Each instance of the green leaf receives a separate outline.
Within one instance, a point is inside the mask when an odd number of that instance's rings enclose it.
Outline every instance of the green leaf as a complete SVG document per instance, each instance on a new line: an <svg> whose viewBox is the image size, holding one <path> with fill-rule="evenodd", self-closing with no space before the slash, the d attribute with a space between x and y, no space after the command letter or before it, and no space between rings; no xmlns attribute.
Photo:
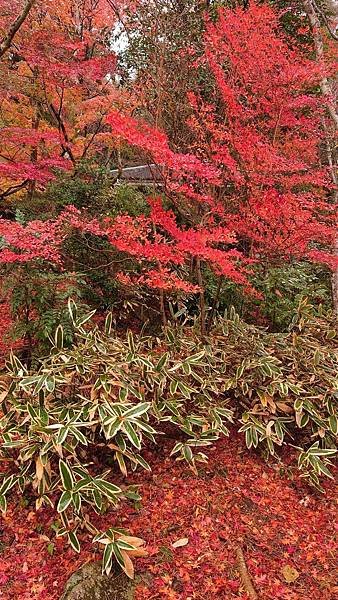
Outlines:
<svg viewBox="0 0 338 600"><path fill-rule="evenodd" d="M72 500L72 493L67 490L62 493L57 506L57 513L61 513L66 510L69 505L71 504Z"/></svg>
<svg viewBox="0 0 338 600"><path fill-rule="evenodd" d="M302 428L306 426L308 424L309 420L309 415L306 413L305 413L301 416L300 423L300 428Z"/></svg>
<svg viewBox="0 0 338 600"><path fill-rule="evenodd" d="M94 479L93 482L96 487L105 495L110 498L111 498L115 499L116 495L120 493L121 493L122 489L117 486L103 479Z"/></svg>
<svg viewBox="0 0 338 600"><path fill-rule="evenodd" d="M314 447L312 446L308 451L309 454L313 456L328 456L333 455L337 453L337 450L332 448L333 449L326 448L322 448Z"/></svg>
<svg viewBox="0 0 338 600"><path fill-rule="evenodd" d="M134 550L137 548L131 544L126 542L122 539L118 539L117 542L116 541L118 547L123 550Z"/></svg>
<svg viewBox="0 0 338 600"><path fill-rule="evenodd" d="M76 327L79 328L80 328L94 316L96 312L96 310L94 310L90 312L76 320Z"/></svg>
<svg viewBox="0 0 338 600"><path fill-rule="evenodd" d="M123 419L128 419L132 417L138 417L147 412L151 406L150 402L144 402L146 403L141 403L129 409L125 412L123 414Z"/></svg>
<svg viewBox="0 0 338 600"><path fill-rule="evenodd" d="M54 554L55 544L53 542L49 542L51 543L48 543L47 547L47 551L50 556L51 556Z"/></svg>
<svg viewBox="0 0 338 600"><path fill-rule="evenodd" d="M294 403L294 409L296 412L300 412L302 410L303 406L303 402L301 398L297 398Z"/></svg>
<svg viewBox="0 0 338 600"><path fill-rule="evenodd" d="M132 425L127 421L123 423L123 429L131 443L139 450L141 449L141 442L139 438Z"/></svg>
<svg viewBox="0 0 338 600"><path fill-rule="evenodd" d="M180 381L178 383L178 388L185 398L190 399L191 395L191 392L195 390L193 390L189 388L184 384Z"/></svg>
<svg viewBox="0 0 338 600"><path fill-rule="evenodd" d="M80 553L80 544L77 536L75 532L71 531L69 532L68 533L68 539L71 546L75 552Z"/></svg>
<svg viewBox="0 0 338 600"><path fill-rule="evenodd" d="M135 346L134 339L133 335L131 331L128 331L127 338L128 344L130 351L134 356L135 353Z"/></svg>
<svg viewBox="0 0 338 600"><path fill-rule="evenodd" d="M68 427L62 427L59 431L56 438L56 444L61 445L63 444L66 439L69 432L69 431Z"/></svg>
<svg viewBox="0 0 338 600"><path fill-rule="evenodd" d="M93 496L95 505L99 512L101 511L103 503L102 495L100 491L96 489L94 489L93 492Z"/></svg>
<svg viewBox="0 0 338 600"><path fill-rule="evenodd" d="M317 464L318 466L318 470L329 478L332 479L334 479L334 477L327 467L323 462L319 460Z"/></svg>
<svg viewBox="0 0 338 600"><path fill-rule="evenodd" d="M137 461L145 470L150 471L151 471L151 468L147 461L139 454L136 454L135 457Z"/></svg>
<svg viewBox="0 0 338 600"><path fill-rule="evenodd" d="M193 454L191 449L189 446L185 445L184 445L182 450L184 458L189 462L191 462L193 458Z"/></svg>
<svg viewBox="0 0 338 600"><path fill-rule="evenodd" d="M240 379L243 374L244 370L244 368L245 368L243 364L242 364L238 366L236 371L236 375L235 376L236 380Z"/></svg>
<svg viewBox="0 0 338 600"><path fill-rule="evenodd" d="M36 422L37 421L39 420L38 414L36 410L35 411L35 407L30 404L27 404L27 410L32 420Z"/></svg>
<svg viewBox="0 0 338 600"><path fill-rule="evenodd" d="M117 561L122 568L124 567L124 560L117 543L114 542L112 545L113 545L113 549L115 557Z"/></svg>
<svg viewBox="0 0 338 600"><path fill-rule="evenodd" d="M16 483L16 479L13 474L11 476L4 479L1 484L0 489L0 494L3 495L7 493L15 484Z"/></svg>
<svg viewBox="0 0 338 600"><path fill-rule="evenodd" d="M193 355L192 355L186 359L186 363L187 362L191 364L196 364L200 363L201 360L205 354L205 350L204 350L200 352Z"/></svg>
<svg viewBox="0 0 338 600"><path fill-rule="evenodd" d="M70 427L69 430L70 434L71 432L77 440L78 441L82 444L86 446L88 445L88 443L87 439L83 433L76 427Z"/></svg>
<svg viewBox="0 0 338 600"><path fill-rule="evenodd" d="M256 428L252 428L252 442L254 447L257 448L258 444L258 435L257 430Z"/></svg>
<svg viewBox="0 0 338 600"><path fill-rule="evenodd" d="M137 424L138 427L147 433L151 434L152 436L156 434L157 432L156 430L147 423L143 421L136 419L134 420L134 424Z"/></svg>
<svg viewBox="0 0 338 600"><path fill-rule="evenodd" d="M119 401L123 403L124 402L125 402L128 395L128 388L122 387L119 391Z"/></svg>
<svg viewBox="0 0 338 600"><path fill-rule="evenodd" d="M191 367L189 363L187 362L183 362L182 365L183 369L185 373L185 374L190 375L192 370L191 371Z"/></svg>
<svg viewBox="0 0 338 600"><path fill-rule="evenodd" d="M106 545L104 551L103 555L102 572L107 574L108 575L110 574L112 566L112 559L114 552L114 545L115 544L111 543Z"/></svg>
<svg viewBox="0 0 338 600"><path fill-rule="evenodd" d="M77 306L75 302L70 297L68 300L68 309L71 319L75 325L75 323L77 315Z"/></svg>
<svg viewBox="0 0 338 600"><path fill-rule="evenodd" d="M63 486L66 490L71 490L73 487L74 483L72 474L70 469L66 463L62 460L59 460L59 468L62 482Z"/></svg>
<svg viewBox="0 0 338 600"><path fill-rule="evenodd" d="M171 380L170 387L170 393L171 395L175 395L175 394L177 390L178 383L177 380L173 380L172 382Z"/></svg>
<svg viewBox="0 0 338 600"><path fill-rule="evenodd" d="M4 495L0 495L0 510L4 513L6 513L7 507L7 501L5 496Z"/></svg>
<svg viewBox="0 0 338 600"><path fill-rule="evenodd" d="M155 367L156 371L161 371L163 367L167 364L169 356L169 354L167 351L159 360L156 365Z"/></svg>
<svg viewBox="0 0 338 600"><path fill-rule="evenodd" d="M113 316L111 312L109 312L106 317L105 322L104 330L105 330L106 335L110 335L111 333L113 318Z"/></svg>
<svg viewBox="0 0 338 600"><path fill-rule="evenodd" d="M91 483L91 479L88 477L87 477L77 482L73 489L74 492L77 492L86 487Z"/></svg>
<svg viewBox="0 0 338 600"><path fill-rule="evenodd" d="M122 426L122 422L120 420L117 416L112 419L109 419L109 423L107 428L105 423L105 427L106 429L105 431L107 440L115 436Z"/></svg>
<svg viewBox="0 0 338 600"><path fill-rule="evenodd" d="M59 350L61 350L63 348L64 340L64 331L62 326L60 323L57 328L55 334L55 347Z"/></svg>
<svg viewBox="0 0 338 600"><path fill-rule="evenodd" d="M281 425L279 421L277 419L275 422L275 428L276 434L279 440L282 442L284 438L284 433Z"/></svg>
<svg viewBox="0 0 338 600"><path fill-rule="evenodd" d="M78 514L81 510L82 498L80 494L75 492L76 493L73 493L72 501L76 511L77 511Z"/></svg>
<svg viewBox="0 0 338 600"><path fill-rule="evenodd" d="M335 415L331 415L328 420L329 420L329 425L331 432L335 435L337 435L338 433L338 419Z"/></svg>
<svg viewBox="0 0 338 600"><path fill-rule="evenodd" d="M252 430L253 429L249 428L245 431L245 440L247 448L249 449L251 448L253 443L252 434Z"/></svg>
<svg viewBox="0 0 338 600"><path fill-rule="evenodd" d="M50 375L46 378L45 382L45 386L48 392L52 393L54 391L55 387L55 377L51 375Z"/></svg>

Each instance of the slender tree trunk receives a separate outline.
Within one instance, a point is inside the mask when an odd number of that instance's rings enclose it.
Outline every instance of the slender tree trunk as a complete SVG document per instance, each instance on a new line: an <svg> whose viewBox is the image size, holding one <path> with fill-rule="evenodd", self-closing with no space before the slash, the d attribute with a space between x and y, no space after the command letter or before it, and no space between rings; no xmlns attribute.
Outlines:
<svg viewBox="0 0 338 600"><path fill-rule="evenodd" d="M200 292L200 324L201 334L203 338L206 333L206 309L205 296L203 284L203 280L201 266L201 262L198 257L196 260L196 265L197 281L201 291Z"/></svg>
<svg viewBox="0 0 338 600"><path fill-rule="evenodd" d="M224 278L223 276L219 276L218 283L215 296L213 300L213 301L210 314L208 318L207 325L207 331L209 332L212 325L212 324L216 310L220 295Z"/></svg>
<svg viewBox="0 0 338 600"><path fill-rule="evenodd" d="M161 290L160 293L160 309L162 321L163 326L165 327L167 324L167 319L165 307L165 296L163 290Z"/></svg>
<svg viewBox="0 0 338 600"><path fill-rule="evenodd" d="M36 0L27 0L27 1L23 9L21 14L17 17L10 27L7 34L3 39L0 44L0 58L9 50L12 44L14 38L16 34L28 16L32 8L36 2Z"/></svg>
<svg viewBox="0 0 338 600"><path fill-rule="evenodd" d="M327 155L333 185L335 190L333 196L333 200L336 206L338 205L337 174L337 166L332 143L338 130L338 115L334 88L327 76L323 75L321 82L321 90L331 122L332 137L326 126L326 133ZM322 28L318 12L318 7L315 0L304 0L304 5L312 30L317 61L325 70L324 57L324 45L322 33ZM331 37L332 31L330 24L330 17L327 13L328 9L332 16L338 19L338 4L337 0L326 0L324 9L325 13L325 24ZM338 317L338 268L336 268L332 276L332 292L334 311ZM335 256L338 258L338 232L333 243Z"/></svg>

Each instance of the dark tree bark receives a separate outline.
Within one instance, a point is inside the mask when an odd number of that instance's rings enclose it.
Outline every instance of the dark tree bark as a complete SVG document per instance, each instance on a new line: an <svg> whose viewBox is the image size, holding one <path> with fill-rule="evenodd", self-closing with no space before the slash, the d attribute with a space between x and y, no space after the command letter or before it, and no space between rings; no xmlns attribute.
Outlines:
<svg viewBox="0 0 338 600"><path fill-rule="evenodd" d="M15 36L25 21L37 0L27 0L23 9L21 13L15 20L10 27L7 34L1 42L0 47L0 59L10 48L12 43Z"/></svg>

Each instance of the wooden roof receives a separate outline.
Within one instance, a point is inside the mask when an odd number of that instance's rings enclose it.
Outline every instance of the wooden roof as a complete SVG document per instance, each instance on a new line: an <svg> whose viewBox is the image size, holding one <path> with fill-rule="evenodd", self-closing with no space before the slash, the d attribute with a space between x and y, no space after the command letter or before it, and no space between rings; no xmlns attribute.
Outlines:
<svg viewBox="0 0 338 600"><path fill-rule="evenodd" d="M146 165L141 165L126 167L122 168L122 176L118 169L111 170L111 175L117 178L118 181L123 182L123 181L133 183L152 183L157 182L157 183L162 181L162 173L161 169L158 165L154 164L150 164Z"/></svg>

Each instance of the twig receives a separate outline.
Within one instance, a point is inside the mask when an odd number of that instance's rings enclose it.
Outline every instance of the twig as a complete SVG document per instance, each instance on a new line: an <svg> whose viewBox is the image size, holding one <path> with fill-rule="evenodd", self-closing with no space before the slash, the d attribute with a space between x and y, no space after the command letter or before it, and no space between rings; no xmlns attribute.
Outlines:
<svg viewBox="0 0 338 600"><path fill-rule="evenodd" d="M246 592L252 600L258 600L258 596L253 586L246 564L242 548L238 547L236 551L237 560L239 573L244 587Z"/></svg>

